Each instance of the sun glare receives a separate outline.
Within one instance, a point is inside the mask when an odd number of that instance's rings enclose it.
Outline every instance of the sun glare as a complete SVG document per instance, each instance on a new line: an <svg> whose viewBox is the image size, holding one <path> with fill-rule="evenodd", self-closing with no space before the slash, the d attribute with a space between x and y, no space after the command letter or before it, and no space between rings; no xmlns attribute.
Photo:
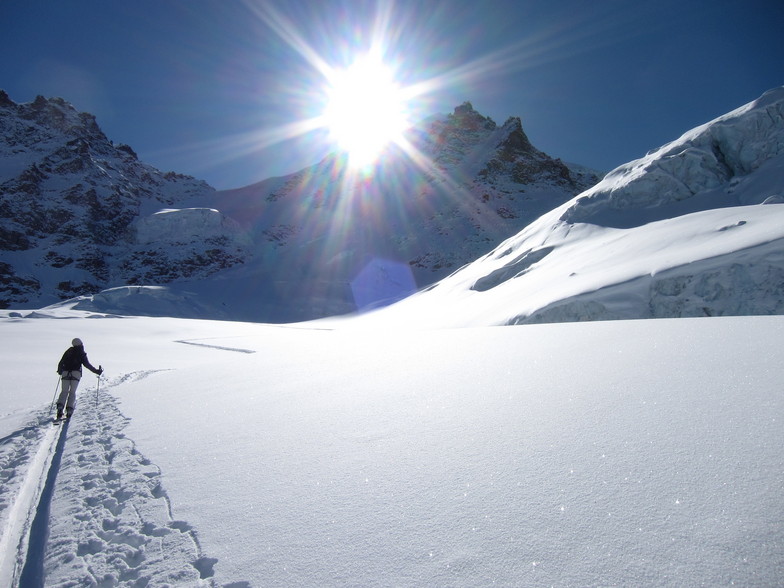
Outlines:
<svg viewBox="0 0 784 588"><path fill-rule="evenodd" d="M295 10L298 19L292 20L280 3L244 0L245 6L281 40L281 97L286 105L280 112L283 123L273 128L257 129L221 140L217 147L226 159L289 141L297 141L296 147L314 160L337 150L346 156L333 159L341 168L347 164L351 172L344 177L364 179L375 171L387 171L379 160L390 145L395 145L411 163L428 174L439 173L438 167L420 148L421 142L407 132L415 121L422 121L450 104L438 104L446 96L462 97L484 90L479 84L529 67L538 66L574 53L586 39L600 38L602 30L590 31L575 21L522 38L518 42L464 62L454 60L451 49L445 54L442 42L430 43L431 22L422 30L419 3L412 3L410 12L393 0L381 0L351 4L352 9L335 11L330 3L308 3L304 13ZM439 8L432 14L435 19L450 13ZM271 154L273 159L283 155Z"/></svg>
<svg viewBox="0 0 784 588"><path fill-rule="evenodd" d="M389 143L400 141L403 133L409 125L405 95L395 80L391 69L380 60L371 56L366 56L356 60L348 69L331 72L324 114L324 123L336 145L347 154L351 165L357 168L372 163Z"/></svg>

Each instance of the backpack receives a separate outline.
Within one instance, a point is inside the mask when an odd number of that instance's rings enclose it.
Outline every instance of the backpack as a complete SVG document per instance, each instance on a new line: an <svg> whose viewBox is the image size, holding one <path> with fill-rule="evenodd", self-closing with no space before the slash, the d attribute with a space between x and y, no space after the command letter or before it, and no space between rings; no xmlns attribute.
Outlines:
<svg viewBox="0 0 784 588"><path fill-rule="evenodd" d="M71 347L65 351L60 363L62 370L71 371L81 371L82 361L84 353L83 348L75 347Z"/></svg>

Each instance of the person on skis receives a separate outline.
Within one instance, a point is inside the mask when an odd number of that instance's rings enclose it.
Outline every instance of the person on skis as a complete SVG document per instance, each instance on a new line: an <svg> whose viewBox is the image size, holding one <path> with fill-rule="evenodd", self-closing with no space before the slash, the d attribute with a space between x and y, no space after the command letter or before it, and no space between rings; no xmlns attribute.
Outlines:
<svg viewBox="0 0 784 588"><path fill-rule="evenodd" d="M57 371L61 378L62 389L57 402L57 420L62 419L64 407L67 419L72 416L76 403L76 390L82 375L82 365L99 376L103 373L102 366L96 368L90 364L82 342L79 338L73 338L72 346L65 351L57 367Z"/></svg>

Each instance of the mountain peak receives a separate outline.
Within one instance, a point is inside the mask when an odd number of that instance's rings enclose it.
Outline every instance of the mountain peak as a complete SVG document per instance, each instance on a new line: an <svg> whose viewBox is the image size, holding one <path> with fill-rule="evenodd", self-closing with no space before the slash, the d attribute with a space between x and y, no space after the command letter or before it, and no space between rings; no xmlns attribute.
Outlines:
<svg viewBox="0 0 784 588"><path fill-rule="evenodd" d="M540 153L533 146L524 131L520 117L509 117L505 123L503 128L506 133L506 137L499 145L506 153Z"/></svg>
<svg viewBox="0 0 784 588"><path fill-rule="evenodd" d="M37 96L34 101L27 103L17 103L12 100L5 91L0 90L0 107L4 107L0 113L7 128L19 126L11 119L16 118L34 124L35 128L28 125L26 129L16 128L13 136L10 140L16 143L21 142L26 145L34 148L45 136L50 138L56 135L64 134L72 138L79 137L108 142L108 140L98 125L94 115L83 112L78 112L74 106L62 98L57 97L47 98L41 95Z"/></svg>
<svg viewBox="0 0 784 588"><path fill-rule="evenodd" d="M494 130L497 124L490 118L484 116L475 110L471 102L467 101L454 108L453 114L449 115L452 123L456 126L469 130L479 130L477 129Z"/></svg>
<svg viewBox="0 0 784 588"><path fill-rule="evenodd" d="M0 89L0 107L4 107L15 106L15 103L10 98L8 94L4 90Z"/></svg>
<svg viewBox="0 0 784 588"><path fill-rule="evenodd" d="M25 118L58 130L65 132L84 135L98 135L105 138L93 115L86 113L79 113L73 105L59 97L48 98L38 95L32 103L18 105L19 112Z"/></svg>
<svg viewBox="0 0 784 588"><path fill-rule="evenodd" d="M494 250L417 295L377 315L381 325L385 320L400 326L408 316L419 326L513 324L629 319L784 314L784 255L784 173L784 88L780 88L697 128L641 158L613 170L597 185L543 215Z"/></svg>

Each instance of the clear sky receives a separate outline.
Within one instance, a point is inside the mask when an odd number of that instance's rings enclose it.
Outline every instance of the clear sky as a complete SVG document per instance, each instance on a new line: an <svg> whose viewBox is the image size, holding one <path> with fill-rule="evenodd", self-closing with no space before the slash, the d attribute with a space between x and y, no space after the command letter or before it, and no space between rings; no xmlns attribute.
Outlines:
<svg viewBox="0 0 784 588"><path fill-rule="evenodd" d="M324 67L342 69L373 45L380 47L401 86L419 89L410 106L413 116L451 112L455 106L469 99L477 110L501 124L510 116L519 116L532 143L550 155L605 171L642 155L694 127L739 106L784 83L784 3L780 0L485 0L407 0L381 2L353 0L293 0L272 2L229 0L0 0L0 86L17 102L30 102L38 95L64 97L79 110L93 113L110 140L129 144L144 161L161 169L194 175L221 189L239 187L315 164L329 149L323 128L304 132L302 122L319 115L325 101Z"/></svg>

